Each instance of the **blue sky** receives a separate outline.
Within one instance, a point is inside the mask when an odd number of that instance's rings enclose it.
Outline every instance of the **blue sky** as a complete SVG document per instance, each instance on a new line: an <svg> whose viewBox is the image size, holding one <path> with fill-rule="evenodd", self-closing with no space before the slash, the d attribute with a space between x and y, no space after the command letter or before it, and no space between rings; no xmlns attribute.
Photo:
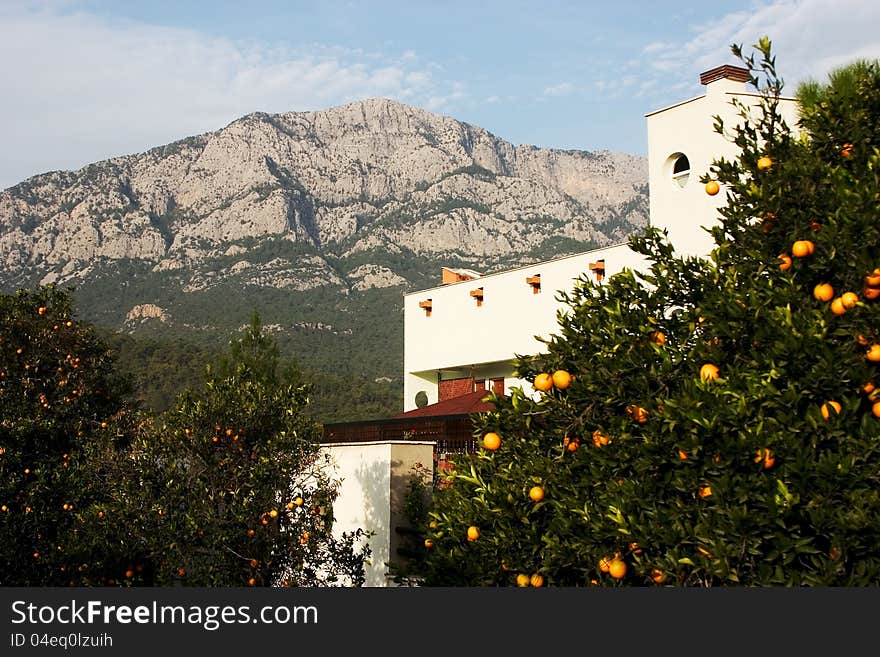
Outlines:
<svg viewBox="0 0 880 657"><path fill-rule="evenodd" d="M475 124L514 144L646 154L645 113L701 93L699 73L720 64L733 62L730 43L752 44L765 33L774 41L778 65L790 92L804 77L822 78L830 69L859 57L880 58L880 3L875 0L806 0L634 2L503 1L237 1L0 0L0 137L4 153L0 161L0 189L47 170L74 169L103 158L137 152L190 135L218 129L248 112L312 111L368 97L391 98Z"/></svg>

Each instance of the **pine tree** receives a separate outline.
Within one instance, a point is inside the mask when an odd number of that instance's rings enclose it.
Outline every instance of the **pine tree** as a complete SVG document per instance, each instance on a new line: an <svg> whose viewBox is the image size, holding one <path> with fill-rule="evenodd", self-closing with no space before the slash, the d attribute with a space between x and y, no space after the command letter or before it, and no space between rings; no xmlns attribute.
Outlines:
<svg viewBox="0 0 880 657"><path fill-rule="evenodd" d="M826 83L801 86L801 118L798 126L787 126L777 110L782 87L769 39L763 38L749 57L733 46L762 95L760 113L740 105L740 124L715 126L739 147L736 160L718 159L700 182L718 181L727 201L712 232L716 245L707 258L678 257L664 235L651 228L631 240L631 248L647 257L651 267L641 273L625 271L598 284L583 275L573 290L561 295L566 307L542 357L516 359L519 376L533 381L541 374L565 373L534 399L515 388L509 397L494 396L495 411L475 417L475 438L496 432L501 446L459 460L436 497L424 535L433 542L422 565L424 585L678 586L873 586L880 583L880 391L880 218L880 67L863 61L835 72Z"/></svg>

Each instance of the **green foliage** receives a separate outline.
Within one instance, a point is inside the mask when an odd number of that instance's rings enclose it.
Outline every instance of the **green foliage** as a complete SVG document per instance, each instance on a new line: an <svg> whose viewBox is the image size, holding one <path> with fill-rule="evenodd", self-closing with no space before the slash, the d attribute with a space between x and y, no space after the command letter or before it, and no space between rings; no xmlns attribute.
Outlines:
<svg viewBox="0 0 880 657"><path fill-rule="evenodd" d="M544 357L517 359L518 375L528 379L543 371L568 370L574 377L570 387L529 396L515 388L509 397L494 397L495 411L475 417L475 438L493 430L502 436L501 448L460 458L437 494L423 533L435 541L420 572L426 585L516 585L516 575L539 573L553 586L875 586L880 583L880 421L871 410L877 400L862 387L877 376L878 364L866 358L867 345L880 342L880 303L865 296L865 276L880 265L876 199L880 198L880 72L876 65L857 65L819 90L794 135L777 110L783 81L777 76L768 38L755 45L760 58L742 57L762 95L760 113L740 105L742 123L733 127L716 124L740 148L737 160L716 160L710 174L727 189L727 201L712 232L716 245L708 259L676 257L665 236L650 228L629 243L651 263L643 274L626 271L598 284L583 275L572 292L561 294L570 311L559 314L559 332L548 339ZM840 315L812 295L815 284L831 283L837 296L851 290L860 301ZM797 240L811 240L815 251L783 269L779 259ZM616 556L626 564L626 574L616 579L599 564ZM533 485L544 487L545 498L534 503L527 493ZM717 365L718 378L702 377L703 364ZM481 533L476 541L466 540L466 529L473 524ZM760 157L771 157L771 167L758 169ZM825 406L832 399L842 406L839 414Z"/></svg>
<svg viewBox="0 0 880 657"><path fill-rule="evenodd" d="M290 372L278 371L277 345L261 331L257 315L248 329L230 343L230 352L202 386L185 390L166 414L156 417L138 412L123 402L129 389L115 371L112 353L93 328L74 317L71 296L52 287L0 296L0 527L0 560L3 585L170 585L235 586L239 585L362 586L365 560L370 552L363 530L337 535L333 533L333 506L338 486L326 454L319 449L320 426L307 415L308 391Z"/></svg>
<svg viewBox="0 0 880 657"><path fill-rule="evenodd" d="M76 579L81 539L77 534L88 524L86 508L104 503L107 491L100 484L105 471L100 457L120 443L115 428L127 425L122 400L128 385L114 373L110 353L95 331L75 317L69 295L53 286L0 297L0 505L0 581L4 585L59 585Z"/></svg>

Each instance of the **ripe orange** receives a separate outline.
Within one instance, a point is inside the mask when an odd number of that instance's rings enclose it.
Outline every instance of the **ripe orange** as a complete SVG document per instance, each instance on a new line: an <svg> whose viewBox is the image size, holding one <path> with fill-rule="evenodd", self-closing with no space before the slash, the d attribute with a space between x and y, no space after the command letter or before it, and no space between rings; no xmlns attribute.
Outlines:
<svg viewBox="0 0 880 657"><path fill-rule="evenodd" d="M814 297L819 301L828 302L833 298L834 294L833 287L827 283L820 283L815 286L813 292Z"/></svg>
<svg viewBox="0 0 880 657"><path fill-rule="evenodd" d="M426 548L430 549L434 544L432 540L430 539L425 539L424 544L425 548Z"/></svg>
<svg viewBox="0 0 880 657"><path fill-rule="evenodd" d="M865 278L865 282L866 286L871 287L880 287L880 268L878 268L869 273Z"/></svg>
<svg viewBox="0 0 880 657"><path fill-rule="evenodd" d="M759 171L765 171L771 168L772 164L772 158L764 156L757 160L757 167Z"/></svg>
<svg viewBox="0 0 880 657"><path fill-rule="evenodd" d="M484 435L483 440L483 447L489 451L493 451L499 448L501 443L501 439L499 435L493 432L489 432Z"/></svg>
<svg viewBox="0 0 880 657"><path fill-rule="evenodd" d="M298 497L294 499L294 504L301 507L304 503L304 501L302 497Z"/></svg>
<svg viewBox="0 0 880 657"><path fill-rule="evenodd" d="M308 531L304 531L301 535L300 539L300 543L301 545L305 545L307 544L310 537L310 533Z"/></svg>
<svg viewBox="0 0 880 657"><path fill-rule="evenodd" d="M830 401L822 405L821 410L821 414L824 419L827 420L829 419L831 413L831 409L834 409L836 415L841 413L842 407L840 403L836 401Z"/></svg>
<svg viewBox="0 0 880 657"><path fill-rule="evenodd" d="M256 532L252 529L250 529L247 531L247 535L249 536L253 536L255 533Z"/></svg>
<svg viewBox="0 0 880 657"><path fill-rule="evenodd" d="M625 562L620 559L616 558L612 559L609 565L609 573L613 578L618 579L623 578L626 573L627 567Z"/></svg>
<svg viewBox="0 0 880 657"><path fill-rule="evenodd" d="M535 502L541 501L544 497L545 492L543 488L539 486L535 486L530 489L529 494L530 499Z"/></svg>
<svg viewBox="0 0 880 657"><path fill-rule="evenodd" d="M256 582L255 578L251 577L250 579L249 577L248 584L250 586L255 586Z"/></svg>
<svg viewBox="0 0 880 657"><path fill-rule="evenodd" d="M752 460L756 463L763 462L763 469L770 469L775 463L775 458L772 453L768 448L764 448L756 450L756 457Z"/></svg>
<svg viewBox="0 0 880 657"><path fill-rule="evenodd" d="M125 571L125 577L130 579L131 578L134 576L134 571L129 569Z"/></svg>
<svg viewBox="0 0 880 657"><path fill-rule="evenodd" d="M651 572L651 577L654 582L658 584L661 584L665 582L667 578L667 574L662 570L655 568L653 568Z"/></svg>
<svg viewBox="0 0 880 657"><path fill-rule="evenodd" d="M467 530L467 539L470 541L476 541L480 536L478 528L475 526L470 526Z"/></svg>
<svg viewBox="0 0 880 657"><path fill-rule="evenodd" d="M872 412L876 417L880 417L880 401L876 402L872 405Z"/></svg>
<svg viewBox="0 0 880 657"><path fill-rule="evenodd" d="M182 577L186 576L186 572L185 568L181 567L178 570L178 574L181 578Z"/></svg>
<svg viewBox="0 0 880 657"><path fill-rule="evenodd" d="M38 314L40 315L44 315L46 312L46 307L39 307L38 310Z"/></svg>
<svg viewBox="0 0 880 657"><path fill-rule="evenodd" d="M552 381L554 386L558 389L566 389L570 385L572 378L568 372L564 370L556 370L552 375Z"/></svg>
<svg viewBox="0 0 880 657"><path fill-rule="evenodd" d="M250 567L253 568L257 568L259 564L259 562L255 559L251 559L249 563Z"/></svg>
<svg viewBox="0 0 880 657"><path fill-rule="evenodd" d="M798 240L793 243L792 248L792 256L800 258L805 257L813 254L815 248L813 242L809 240Z"/></svg>
<svg viewBox="0 0 880 657"><path fill-rule="evenodd" d="M611 559L607 557L603 557L599 562L599 571L606 573L610 570Z"/></svg>
<svg viewBox="0 0 880 657"><path fill-rule="evenodd" d="M868 381L862 386L862 390L867 394L871 393L876 389L874 384L873 381Z"/></svg>
<svg viewBox="0 0 880 657"><path fill-rule="evenodd" d="M538 573L534 573L530 579L530 583L532 587L542 587L544 584L544 577Z"/></svg>
<svg viewBox="0 0 880 657"><path fill-rule="evenodd" d="M553 385L553 380L551 375L547 373L540 373L535 377L533 385L535 389L544 392L549 390Z"/></svg>
<svg viewBox="0 0 880 657"><path fill-rule="evenodd" d="M846 309L850 309L856 306L858 302L858 295L852 292L845 292L841 297L842 304Z"/></svg>
<svg viewBox="0 0 880 657"><path fill-rule="evenodd" d="M831 303L830 307L833 314L838 315L842 315L846 312L846 308L844 305L841 297L836 297Z"/></svg>
<svg viewBox="0 0 880 657"><path fill-rule="evenodd" d="M604 433L598 429L593 432L592 438L595 446L600 447L609 444L609 437Z"/></svg>
<svg viewBox="0 0 880 657"><path fill-rule="evenodd" d="M719 368L715 365L711 363L706 363L701 367L700 372L700 378L704 381L711 381L717 379L719 374Z"/></svg>
<svg viewBox="0 0 880 657"><path fill-rule="evenodd" d="M779 268L784 271L789 270L792 264L792 260L790 256L786 254L782 254L778 256L781 261Z"/></svg>
<svg viewBox="0 0 880 657"><path fill-rule="evenodd" d="M841 150L841 155L846 158L850 158L852 155L853 144L847 142L842 145Z"/></svg>
<svg viewBox="0 0 880 657"><path fill-rule="evenodd" d="M682 460L687 460L688 456L688 454L682 450L678 450L678 457Z"/></svg>
<svg viewBox="0 0 880 657"><path fill-rule="evenodd" d="M665 334L661 331L654 331L651 336L651 342L658 345L664 345L666 341Z"/></svg>
<svg viewBox="0 0 880 657"><path fill-rule="evenodd" d="M865 286L862 291L864 296L868 299L872 300L877 299L880 295L880 287L869 287Z"/></svg>
<svg viewBox="0 0 880 657"><path fill-rule="evenodd" d="M717 195L720 190L720 187L717 181L711 180L706 183L705 188L706 193L711 196Z"/></svg>
<svg viewBox="0 0 880 657"><path fill-rule="evenodd" d="M648 411L645 409L637 405L629 405L626 410L628 415L632 418L639 423L646 423L648 419ZM595 443L595 436L594 441Z"/></svg>
<svg viewBox="0 0 880 657"><path fill-rule="evenodd" d="M712 495L712 491L710 485L706 484L708 485L703 485L699 487L698 493L701 498L706 498Z"/></svg>
<svg viewBox="0 0 880 657"><path fill-rule="evenodd" d="M570 452L574 452L575 451L579 448L580 442L578 438L575 438L569 442L567 446L567 450Z"/></svg>
<svg viewBox="0 0 880 657"><path fill-rule="evenodd" d="M273 509L269 511L269 516L273 518L277 518L278 514L278 511L274 509Z"/></svg>
<svg viewBox="0 0 880 657"><path fill-rule="evenodd" d="M530 586L531 580L528 574L521 573L516 576L516 582L518 587L526 587Z"/></svg>
<svg viewBox="0 0 880 657"><path fill-rule="evenodd" d="M872 344L869 348L866 353L866 357L869 361L876 362L880 362L880 344Z"/></svg>

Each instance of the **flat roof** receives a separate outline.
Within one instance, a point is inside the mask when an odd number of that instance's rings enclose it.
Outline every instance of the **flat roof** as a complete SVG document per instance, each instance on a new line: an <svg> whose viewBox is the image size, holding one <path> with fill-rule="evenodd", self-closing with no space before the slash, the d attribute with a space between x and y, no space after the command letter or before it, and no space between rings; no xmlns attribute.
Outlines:
<svg viewBox="0 0 880 657"><path fill-rule="evenodd" d="M529 264L514 267L497 272L482 275L478 280L481 282L486 279L510 273L540 266L569 259L578 258L591 254L602 252L628 245L628 240L614 244L578 253ZM457 285L468 284L473 285L476 280L470 280L438 285L406 293L403 296L405 297L424 293L431 290L449 288Z"/></svg>

